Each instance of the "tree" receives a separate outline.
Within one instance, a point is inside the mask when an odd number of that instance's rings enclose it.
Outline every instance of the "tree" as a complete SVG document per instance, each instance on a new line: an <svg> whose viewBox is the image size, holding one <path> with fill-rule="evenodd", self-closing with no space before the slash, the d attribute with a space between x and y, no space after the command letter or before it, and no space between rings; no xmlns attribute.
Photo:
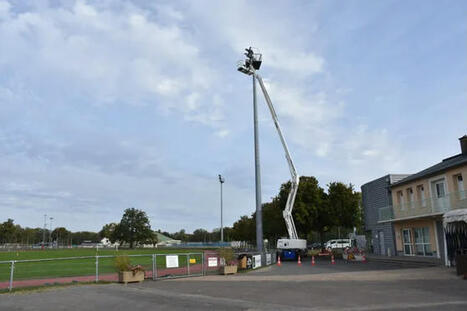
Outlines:
<svg viewBox="0 0 467 311"><path fill-rule="evenodd" d="M262 205L263 217L263 234L265 239L268 239L270 245L275 245L277 240L278 239L287 235L286 229L283 218L282 211L278 203L278 200L273 200L273 202L265 203Z"/></svg>
<svg viewBox="0 0 467 311"><path fill-rule="evenodd" d="M109 239L111 243L115 243L118 237L116 235L116 230L117 224L115 223L110 223L105 225L104 225L101 230L98 234L100 238L100 239L107 238Z"/></svg>
<svg viewBox="0 0 467 311"><path fill-rule="evenodd" d="M314 177L300 176L300 181L292 214L296 227L298 235L303 238L306 238L311 231L317 231L322 241L325 232L332 226L332 219L326 202L327 198L323 188L319 187L318 180ZM288 182L283 184L282 185L279 194L273 201L275 200L282 210L284 209L290 189L291 184Z"/></svg>
<svg viewBox="0 0 467 311"><path fill-rule="evenodd" d="M180 231L173 234L172 235L173 239L178 240L180 240L184 242L188 240L188 235L186 233L185 229L181 229Z"/></svg>
<svg viewBox="0 0 467 311"><path fill-rule="evenodd" d="M144 211L133 208L130 208L125 210L120 223L116 227L115 231L116 237L119 241L129 243L129 247L132 248L134 247L135 243L144 243L149 240L153 240L155 235L151 229L148 217Z"/></svg>
<svg viewBox="0 0 467 311"><path fill-rule="evenodd" d="M208 237L209 233L207 230L203 229L195 229L193 233L190 238L190 241L195 242L207 242Z"/></svg>
<svg viewBox="0 0 467 311"><path fill-rule="evenodd" d="M255 219L254 217L242 216L238 221L233 224L232 231L232 236L234 240L241 241L245 241L249 242L255 240L256 233L255 228Z"/></svg>
<svg viewBox="0 0 467 311"><path fill-rule="evenodd" d="M60 240L65 241L68 239L71 234L72 233L65 228L63 227L58 227L53 230L51 235L53 240L55 240L57 241L57 245L59 244Z"/></svg>
<svg viewBox="0 0 467 311"><path fill-rule="evenodd" d="M13 219L9 219L1 224L0 225L0 238L3 244L4 243L12 243L17 241L16 236L17 231L17 227L14 225L14 221Z"/></svg>
<svg viewBox="0 0 467 311"><path fill-rule="evenodd" d="M340 182L333 182L328 185L328 201L330 212L332 215L334 225L340 228L351 228L359 226L361 222L361 215L359 206L360 198L359 193L354 191L352 184L346 185Z"/></svg>

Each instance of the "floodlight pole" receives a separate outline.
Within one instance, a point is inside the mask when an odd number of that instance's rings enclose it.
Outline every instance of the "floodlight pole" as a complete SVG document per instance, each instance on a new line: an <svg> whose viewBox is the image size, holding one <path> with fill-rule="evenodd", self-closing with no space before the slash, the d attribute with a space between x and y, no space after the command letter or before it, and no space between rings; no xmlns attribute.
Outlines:
<svg viewBox="0 0 467 311"><path fill-rule="evenodd" d="M224 241L223 230L223 184L225 181L225 180L219 173L220 191L220 199L221 217L221 231L220 229L221 237L221 243L225 242Z"/></svg>
<svg viewBox="0 0 467 311"><path fill-rule="evenodd" d="M261 181L260 166L259 143L258 118L257 107L256 84L256 77L255 73L252 74L253 88L253 106L254 128L254 138L255 160L255 177L256 199L256 239L257 251L262 252L263 250L263 235L262 216L261 193Z"/></svg>

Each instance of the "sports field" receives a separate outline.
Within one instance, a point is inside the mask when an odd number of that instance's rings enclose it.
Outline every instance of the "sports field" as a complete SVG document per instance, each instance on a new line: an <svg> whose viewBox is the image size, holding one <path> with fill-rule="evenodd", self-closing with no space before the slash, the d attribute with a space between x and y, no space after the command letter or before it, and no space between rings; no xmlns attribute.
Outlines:
<svg viewBox="0 0 467 311"><path fill-rule="evenodd" d="M16 262L14 270L14 280L26 280L59 277L66 277L95 275L96 271L96 260L95 256L111 256L128 255L132 264L138 264L143 266L147 270L152 270L152 254L188 254L179 256L179 267L186 267L187 263L187 259L191 259L193 264L197 264L201 263L203 249L138 249L128 250L98 249L100 250L83 248L79 249L74 249L13 251L7 252L0 252L0 261L23 260L29 260L26 262ZM99 274L107 274L116 272L114 265L115 257L107 258L98 258L98 268ZM9 280L10 274L10 263L0 263L0 281L5 281ZM166 267L165 256L157 256L156 265L158 269ZM88 258L75 258L77 257L90 257ZM44 261L33 261L39 259ZM133 257L133 255L142 255L138 256Z"/></svg>

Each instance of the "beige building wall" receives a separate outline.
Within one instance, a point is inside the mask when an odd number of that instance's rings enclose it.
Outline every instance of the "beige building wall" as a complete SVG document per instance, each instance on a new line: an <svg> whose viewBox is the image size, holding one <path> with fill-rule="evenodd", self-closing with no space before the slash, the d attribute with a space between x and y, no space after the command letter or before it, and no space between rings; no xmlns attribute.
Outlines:
<svg viewBox="0 0 467 311"><path fill-rule="evenodd" d="M399 194L401 190L403 194L403 201L408 209L410 208L409 197L407 190L412 188L415 202L419 202L421 198L418 191L418 187L423 186L424 192L424 197L421 199L428 199L435 196L432 192L431 182L437 180L444 178L446 187L446 194L458 192L456 176L461 174L463 178L463 190L467 191L467 164L465 165L450 169L431 177L419 179L405 184L395 186L391 188L393 202L395 218L402 218L408 216L405 214L401 214L398 208L399 204ZM431 210L424 211L423 207L418 206L419 210L415 214L422 215L425 213L429 213Z"/></svg>
<svg viewBox="0 0 467 311"><path fill-rule="evenodd" d="M429 218L431 219L411 220L403 221L394 223L394 229L396 241L396 249L398 253L404 253L403 243L403 239L402 230L405 229L409 229L427 227L429 228L429 232L431 248L432 251L438 253L438 248L436 234L435 220L442 219ZM413 246L415 246L415 237L411 229L411 238Z"/></svg>

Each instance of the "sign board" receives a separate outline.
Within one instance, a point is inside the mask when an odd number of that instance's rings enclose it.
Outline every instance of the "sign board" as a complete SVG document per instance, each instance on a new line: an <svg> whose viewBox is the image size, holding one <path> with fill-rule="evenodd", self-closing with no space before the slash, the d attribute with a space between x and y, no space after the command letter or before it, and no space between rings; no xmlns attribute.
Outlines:
<svg viewBox="0 0 467 311"><path fill-rule="evenodd" d="M261 255L257 255L253 256L253 269L255 269L261 267Z"/></svg>
<svg viewBox="0 0 467 311"><path fill-rule="evenodd" d="M270 265L271 263L271 254L266 254L266 265Z"/></svg>
<svg viewBox="0 0 467 311"><path fill-rule="evenodd" d="M196 259L192 258L190 258L189 261L190 264L195 264L196 263Z"/></svg>
<svg viewBox="0 0 467 311"><path fill-rule="evenodd" d="M169 268L177 268L179 267L178 256L179 255L167 255L166 258L166 267Z"/></svg>
<svg viewBox="0 0 467 311"><path fill-rule="evenodd" d="M209 257L208 260L208 267L217 267L218 263L217 265L217 257Z"/></svg>

